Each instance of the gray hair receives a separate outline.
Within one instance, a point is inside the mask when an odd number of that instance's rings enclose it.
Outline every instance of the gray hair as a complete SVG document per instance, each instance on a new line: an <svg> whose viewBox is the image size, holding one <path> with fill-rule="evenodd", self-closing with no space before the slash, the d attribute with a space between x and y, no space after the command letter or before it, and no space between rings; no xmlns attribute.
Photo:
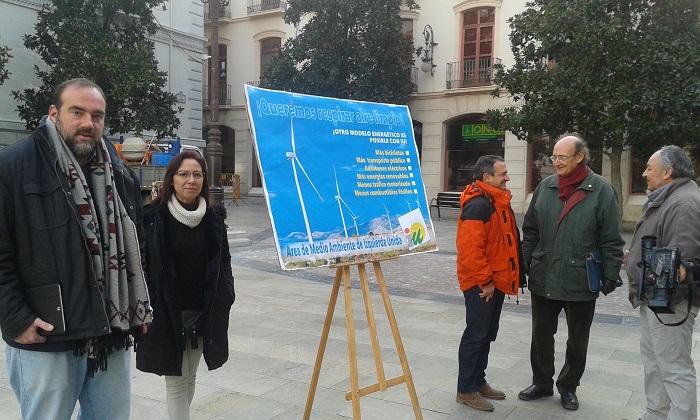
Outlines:
<svg viewBox="0 0 700 420"><path fill-rule="evenodd" d="M575 140L575 153L580 153L584 155L583 163L586 164L590 161L590 152L586 142L582 137L576 134L570 133L564 133L556 139L555 143L562 139L566 137L573 137Z"/></svg>
<svg viewBox="0 0 700 420"><path fill-rule="evenodd" d="M504 162L504 159L502 157L495 155L484 155L479 157L477 161L474 166L473 173L473 179L482 181L485 173L492 176L495 174L495 170L494 166L496 162Z"/></svg>
<svg viewBox="0 0 700 420"><path fill-rule="evenodd" d="M671 179L684 178L694 178L694 170L692 162L684 150L678 146L674 145L668 145L661 148L658 155L660 165L664 169L672 168Z"/></svg>

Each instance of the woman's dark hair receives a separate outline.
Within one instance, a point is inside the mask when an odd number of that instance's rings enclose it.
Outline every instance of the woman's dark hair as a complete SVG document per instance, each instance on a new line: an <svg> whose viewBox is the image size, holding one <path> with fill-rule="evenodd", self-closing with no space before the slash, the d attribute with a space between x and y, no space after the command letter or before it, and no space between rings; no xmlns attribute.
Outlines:
<svg viewBox="0 0 700 420"><path fill-rule="evenodd" d="M208 181L206 173L206 163L203 157L197 152L190 150L185 150L172 158L166 169L160 193L153 201L155 203L167 204L173 194L175 193L173 185L173 178L185 159L192 159L197 161L200 165L204 175L203 180L202 189L199 195L204 198L208 206L208 198L209 190Z"/></svg>

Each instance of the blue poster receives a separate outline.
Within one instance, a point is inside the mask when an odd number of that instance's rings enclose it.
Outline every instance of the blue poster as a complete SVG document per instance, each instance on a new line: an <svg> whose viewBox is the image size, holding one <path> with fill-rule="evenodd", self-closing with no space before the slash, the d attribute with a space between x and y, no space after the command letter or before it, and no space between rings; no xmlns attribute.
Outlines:
<svg viewBox="0 0 700 420"><path fill-rule="evenodd" d="M438 250L434 230L427 203L408 107L404 106L328 98L258 88L246 85L245 90L250 121L281 267L286 270L382 260L402 255Z"/></svg>

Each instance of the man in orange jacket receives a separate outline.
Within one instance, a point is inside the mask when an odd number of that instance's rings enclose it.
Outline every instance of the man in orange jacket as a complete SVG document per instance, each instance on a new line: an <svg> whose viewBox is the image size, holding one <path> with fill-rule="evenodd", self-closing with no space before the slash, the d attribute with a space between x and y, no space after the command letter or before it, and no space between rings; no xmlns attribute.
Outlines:
<svg viewBox="0 0 700 420"><path fill-rule="evenodd" d="M505 393L491 387L486 380L485 375L491 342L495 341L505 294L517 294L519 287L524 286L524 274L520 267L520 240L515 218L510 205L511 193L506 187L509 178L503 158L493 155L486 155L479 158L474 167L474 182L466 187L461 197L461 215L458 221L456 240L457 252L457 276L464 295L466 310L466 325L459 348L459 374L456 400L472 408L483 411L493 411L495 407L486 399L505 400Z"/></svg>

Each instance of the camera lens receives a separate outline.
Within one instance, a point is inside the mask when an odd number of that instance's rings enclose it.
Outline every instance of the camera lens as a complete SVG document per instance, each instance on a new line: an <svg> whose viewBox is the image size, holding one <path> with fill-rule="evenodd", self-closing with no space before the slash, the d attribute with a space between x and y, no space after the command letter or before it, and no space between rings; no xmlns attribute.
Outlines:
<svg viewBox="0 0 700 420"><path fill-rule="evenodd" d="M648 249L653 248L656 246L656 242L657 240L656 236L650 236L652 235L648 236L644 236L641 241L642 243L642 248L644 249Z"/></svg>

